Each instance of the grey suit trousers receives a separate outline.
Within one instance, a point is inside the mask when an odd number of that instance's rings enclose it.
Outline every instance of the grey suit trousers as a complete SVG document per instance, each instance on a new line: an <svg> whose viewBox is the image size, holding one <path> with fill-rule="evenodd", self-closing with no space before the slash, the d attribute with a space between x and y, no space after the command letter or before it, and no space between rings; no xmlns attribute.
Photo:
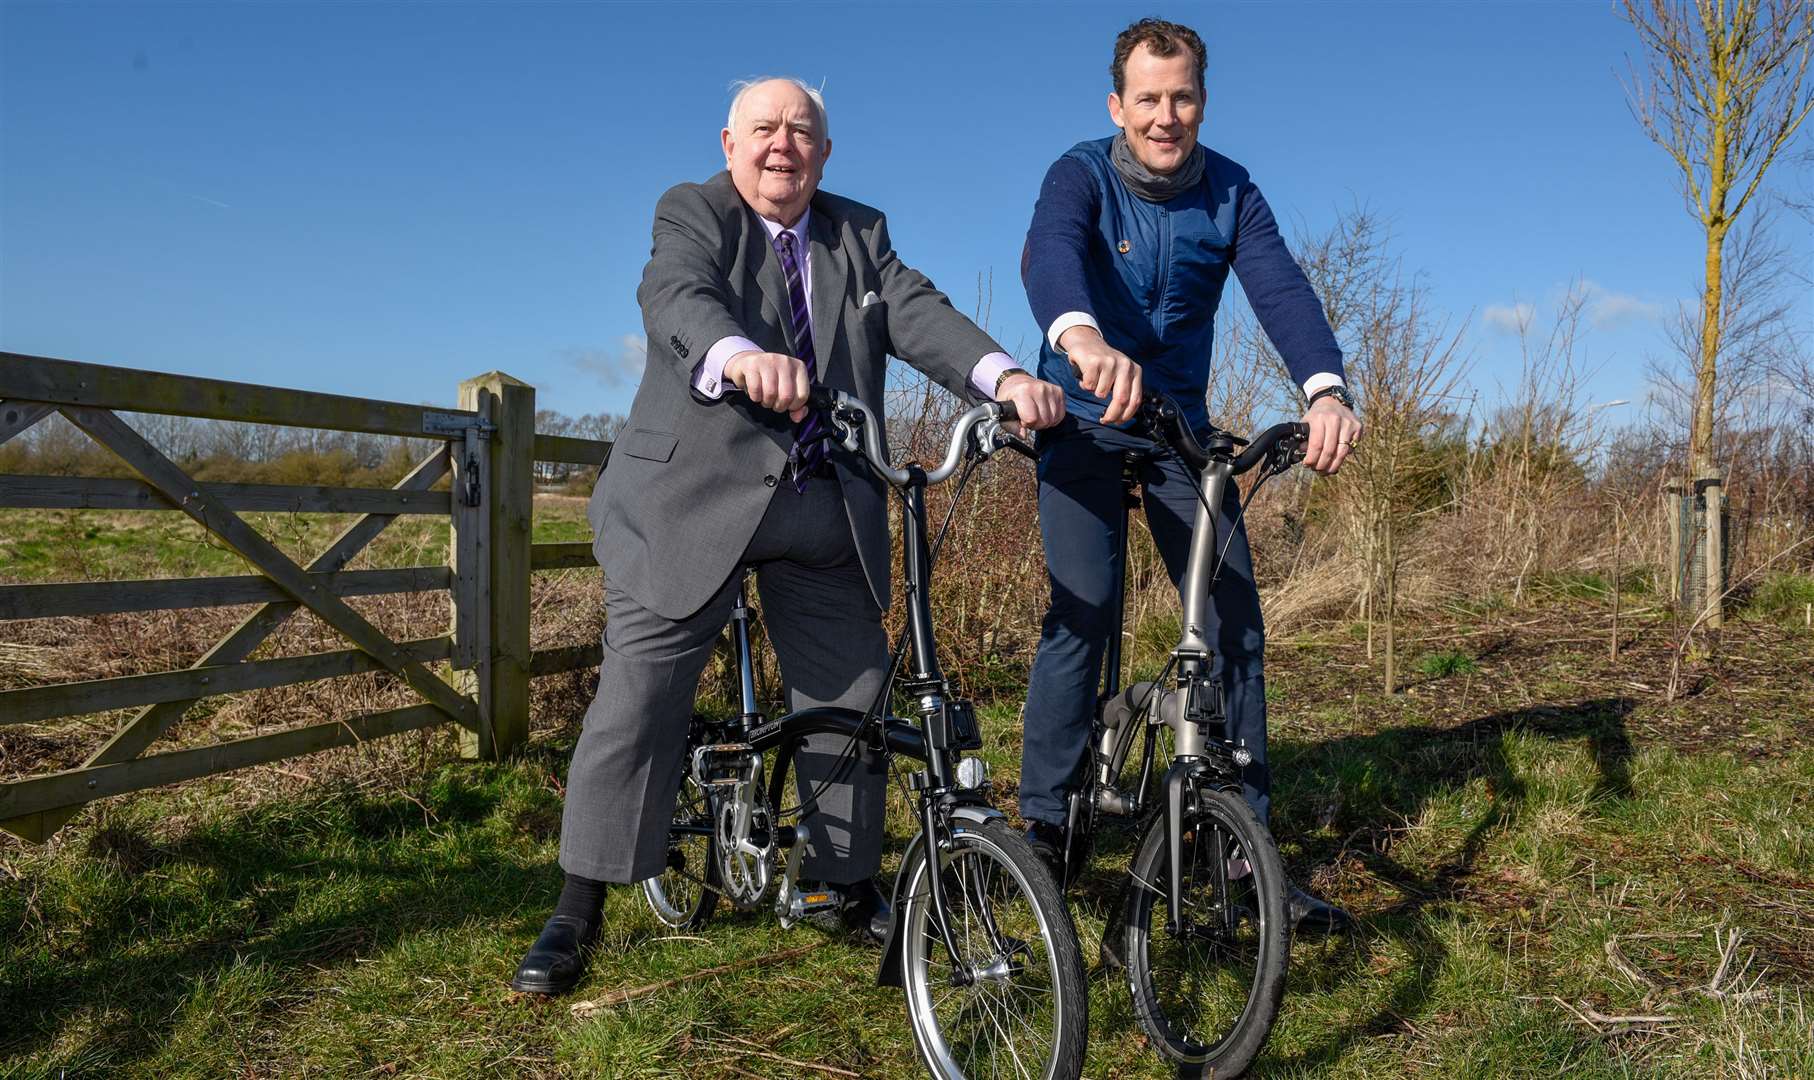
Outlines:
<svg viewBox="0 0 1814 1080"><path fill-rule="evenodd" d="M737 599L741 567L733 572L700 610L680 621L661 617L606 581L607 618L598 691L586 715L569 773L561 836L560 864L569 874L625 884L654 876L665 867L669 825L684 769L685 743L698 680ZM888 653L879 610L861 566L836 479L820 478L798 493L788 483L779 484L741 562L756 566L764 623L781 669L790 710L823 704L866 710L880 688ZM870 877L879 870L885 793L883 764L866 753L819 796L817 812L807 815L803 877L844 884ZM829 778L849 740L838 734L809 738L795 758L796 795L803 800Z"/></svg>

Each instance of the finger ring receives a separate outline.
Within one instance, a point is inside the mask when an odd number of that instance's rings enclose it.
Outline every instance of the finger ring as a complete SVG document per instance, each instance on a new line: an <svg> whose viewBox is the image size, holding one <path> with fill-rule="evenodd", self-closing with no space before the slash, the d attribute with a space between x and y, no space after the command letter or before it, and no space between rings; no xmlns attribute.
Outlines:
<svg viewBox="0 0 1814 1080"><path fill-rule="evenodd" d="M1351 449L1358 447L1358 439L1349 439L1346 445Z"/></svg>

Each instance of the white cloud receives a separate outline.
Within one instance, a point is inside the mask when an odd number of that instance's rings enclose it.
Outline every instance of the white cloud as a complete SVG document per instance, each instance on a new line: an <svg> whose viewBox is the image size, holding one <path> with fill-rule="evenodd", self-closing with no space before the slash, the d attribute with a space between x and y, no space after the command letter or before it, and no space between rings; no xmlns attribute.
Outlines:
<svg viewBox="0 0 1814 1080"><path fill-rule="evenodd" d="M1520 302L1508 305L1489 304L1482 310L1482 320L1484 324L1502 334L1516 334L1522 331L1530 322L1534 315L1534 305Z"/></svg>
<svg viewBox="0 0 1814 1080"><path fill-rule="evenodd" d="M1587 313L1592 326L1599 330L1613 329L1634 321L1655 321L1662 315L1663 309L1659 304L1642 300L1635 296L1611 291L1590 280L1583 280L1580 287L1587 300Z"/></svg>
<svg viewBox="0 0 1814 1080"><path fill-rule="evenodd" d="M640 333L624 334L615 349L570 347L562 350L562 355L576 368L599 379L608 388L639 384L646 362L646 336Z"/></svg>
<svg viewBox="0 0 1814 1080"><path fill-rule="evenodd" d="M1664 315L1663 305L1634 296L1613 291L1589 279L1578 279L1565 286L1556 286L1545 301L1546 318L1551 318L1577 300L1581 303L1587 325L1596 330L1612 330L1634 322L1656 322ZM1487 327L1500 335L1517 335L1532 326L1537 311L1534 303L1514 302L1507 304L1488 304L1481 311L1481 321Z"/></svg>

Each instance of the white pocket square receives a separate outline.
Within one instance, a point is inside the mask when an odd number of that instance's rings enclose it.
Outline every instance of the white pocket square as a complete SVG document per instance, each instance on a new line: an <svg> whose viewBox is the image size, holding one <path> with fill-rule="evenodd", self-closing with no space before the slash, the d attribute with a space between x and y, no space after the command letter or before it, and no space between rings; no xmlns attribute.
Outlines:
<svg viewBox="0 0 1814 1080"><path fill-rule="evenodd" d="M879 302L879 298L876 292L870 291L864 295L861 301L860 307L866 307Z"/></svg>

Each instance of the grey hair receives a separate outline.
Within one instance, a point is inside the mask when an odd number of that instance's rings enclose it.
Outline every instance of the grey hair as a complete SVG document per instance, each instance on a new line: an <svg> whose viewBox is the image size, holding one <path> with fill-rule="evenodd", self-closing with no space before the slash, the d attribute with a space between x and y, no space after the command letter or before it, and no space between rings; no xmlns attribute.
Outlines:
<svg viewBox="0 0 1814 1080"><path fill-rule="evenodd" d="M734 92L727 115L726 127L734 132L736 128L736 119L745 97L756 86L771 81L777 81L791 84L803 92L814 106L820 127L821 143L829 139L829 127L828 114L822 92L797 78L781 76L764 76L754 78L734 80L729 86Z"/></svg>

